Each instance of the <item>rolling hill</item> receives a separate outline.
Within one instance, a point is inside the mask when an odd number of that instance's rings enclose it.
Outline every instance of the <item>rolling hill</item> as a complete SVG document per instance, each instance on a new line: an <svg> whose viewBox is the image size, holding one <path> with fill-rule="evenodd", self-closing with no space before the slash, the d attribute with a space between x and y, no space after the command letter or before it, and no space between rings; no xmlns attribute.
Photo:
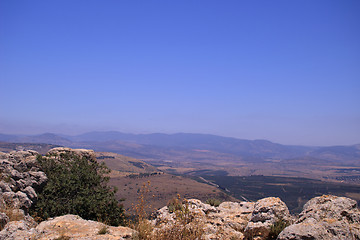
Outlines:
<svg viewBox="0 0 360 240"><path fill-rule="evenodd" d="M293 176L326 179L352 179L358 179L360 175L360 145L319 147L309 146L298 146L284 145L264 140L248 140L205 134L179 133L175 134L164 134L160 133L148 134L130 134L112 131L113 132L91 132L75 136L58 135L49 133L30 136L0 134L0 141L56 144L68 147L93 149L99 152L112 152L139 159L156 166L161 170L169 173L198 175L202 172L235 176L263 175L276 176Z"/></svg>

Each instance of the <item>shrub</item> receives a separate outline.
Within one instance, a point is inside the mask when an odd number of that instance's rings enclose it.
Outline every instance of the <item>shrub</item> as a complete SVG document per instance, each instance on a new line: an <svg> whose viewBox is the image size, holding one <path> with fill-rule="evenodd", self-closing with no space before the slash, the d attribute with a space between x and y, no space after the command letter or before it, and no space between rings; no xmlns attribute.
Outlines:
<svg viewBox="0 0 360 240"><path fill-rule="evenodd" d="M217 199L211 198L207 200L206 203L212 206L217 207L221 204L221 201Z"/></svg>
<svg viewBox="0 0 360 240"><path fill-rule="evenodd" d="M83 157L70 153L60 154L60 157L38 157L38 161L42 169L46 174L48 178L48 182L38 195L38 200L31 210L31 214L41 220L66 214L74 214L83 217L81 218L99 221L116 226L123 223L124 219L124 215L122 207L115 198L115 190L107 186L109 178L104 175L111 171L106 167L104 163L100 164L94 159L87 157Z"/></svg>
<svg viewBox="0 0 360 240"><path fill-rule="evenodd" d="M183 206L182 201L179 194L176 199L175 197L169 201L167 205L168 209L169 212L172 213L177 211L181 211L183 210Z"/></svg>
<svg viewBox="0 0 360 240"><path fill-rule="evenodd" d="M282 219L279 219L271 226L269 234L267 238L269 240L273 240L277 239L278 235L288 226L289 226L289 223L286 221Z"/></svg>
<svg viewBox="0 0 360 240"><path fill-rule="evenodd" d="M132 240L184 240L182 239L191 240L197 240L202 239L204 232L204 224L199 220L199 216L195 216L196 214L189 209L189 203L185 199L181 199L180 195L173 199L169 201L168 205L169 211L171 210L176 216L173 223L169 223L164 227L156 228L146 219L147 215L145 213L144 209L149 208L145 200L146 196L149 191L150 181L148 184L144 184L139 193L137 206L135 207L137 215L137 221L129 225L133 228L138 232L132 236Z"/></svg>
<svg viewBox="0 0 360 240"><path fill-rule="evenodd" d="M172 202L171 206L174 206L174 212L176 216L174 223L170 224L166 227L158 229L153 233L153 239L160 240L180 240L184 239L191 240L195 240L202 239L204 232L204 224L195 213L189 209L189 204L186 199L182 200L178 194L178 198L174 198L171 202Z"/></svg>
<svg viewBox="0 0 360 240"><path fill-rule="evenodd" d="M17 221L22 220L24 219L24 215L23 210L20 209L7 201L0 195L0 211L1 213L5 213L8 217L10 222L11 221ZM4 226L2 226L0 225L0 229L1 231Z"/></svg>
<svg viewBox="0 0 360 240"><path fill-rule="evenodd" d="M108 227L105 225L101 227L98 232L99 235L103 235L108 233Z"/></svg>

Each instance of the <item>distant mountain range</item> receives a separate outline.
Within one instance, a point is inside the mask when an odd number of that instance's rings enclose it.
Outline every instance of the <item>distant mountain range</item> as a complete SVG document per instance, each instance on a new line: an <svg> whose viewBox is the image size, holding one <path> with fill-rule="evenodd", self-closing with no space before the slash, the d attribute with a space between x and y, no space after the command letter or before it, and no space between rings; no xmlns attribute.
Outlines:
<svg viewBox="0 0 360 240"><path fill-rule="evenodd" d="M152 133L154 134L130 134L112 131L106 132L91 132L75 136L59 135L50 133L46 133L39 135L14 135L0 134L0 141L6 142L25 143L42 143L74 147L92 148L97 151L110 151L134 157L142 158L163 159L175 158L182 154L186 154L194 151L211 154L222 154L240 157L243 159L278 159L313 158L345 163L352 163L360 161L360 145L320 147L283 145L264 140L248 140L205 134L182 133L172 134ZM191 159L191 156L186 157Z"/></svg>

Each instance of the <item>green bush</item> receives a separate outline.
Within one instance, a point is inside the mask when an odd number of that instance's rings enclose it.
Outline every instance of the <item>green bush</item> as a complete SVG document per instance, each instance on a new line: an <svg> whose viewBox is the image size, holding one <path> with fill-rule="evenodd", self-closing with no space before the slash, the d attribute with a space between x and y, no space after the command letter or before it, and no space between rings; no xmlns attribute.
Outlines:
<svg viewBox="0 0 360 240"><path fill-rule="evenodd" d="M217 207L221 204L221 201L217 199L213 198L211 198L207 200L206 203L212 206Z"/></svg>
<svg viewBox="0 0 360 240"><path fill-rule="evenodd" d="M38 200L31 210L31 214L39 220L44 220L48 218L68 214L73 214L78 215L85 219L99 221L116 226L124 223L124 212L122 207L115 198L115 190L107 186L109 178L105 176L110 170L106 167L104 163L100 164L94 159L87 157L81 157L71 153L67 153L56 156L45 157L39 156L38 161L42 169L47 174L48 180L46 185L38 195Z"/></svg>

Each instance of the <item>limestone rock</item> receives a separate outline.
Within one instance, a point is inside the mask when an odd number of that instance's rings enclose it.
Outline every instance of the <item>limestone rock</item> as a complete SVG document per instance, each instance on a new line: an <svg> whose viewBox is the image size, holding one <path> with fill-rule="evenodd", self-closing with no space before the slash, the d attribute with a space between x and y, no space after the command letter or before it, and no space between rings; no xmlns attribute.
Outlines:
<svg viewBox="0 0 360 240"><path fill-rule="evenodd" d="M6 200L7 204L16 207L23 209L27 211L29 209L33 202L37 200L37 196L36 191L43 187L47 183L47 178L44 172L42 172L37 164L37 159L38 153L35 151L28 150L30 151L15 151L8 153L0 153L0 173L1 171L0 185L1 199Z"/></svg>
<svg viewBox="0 0 360 240"><path fill-rule="evenodd" d="M199 200L195 199L190 199L182 206L185 208L187 203L187 208L196 219L196 223L204 227L204 239L208 240L217 239L244 239L243 231L249 220L255 203L245 202L238 203L230 202L225 202L216 207L203 203ZM169 227L176 221L176 213L170 213L167 207L163 207L157 211L156 219L151 223L158 229Z"/></svg>
<svg viewBox="0 0 360 240"><path fill-rule="evenodd" d="M10 152L10 154L11 158L19 162L31 162L35 160L36 160L37 156L39 153L35 151L31 150L26 150L28 151L14 151Z"/></svg>
<svg viewBox="0 0 360 240"><path fill-rule="evenodd" d="M130 228L124 227L116 227L108 226L102 223L94 221L89 220L85 220L75 215L64 215L66 216L57 217L41 223L35 229L37 233L36 238L40 240L57 239L61 237L67 237L70 239L105 239L131 239L131 236L136 232ZM99 231L103 229L107 229L105 234L100 234Z"/></svg>
<svg viewBox="0 0 360 240"><path fill-rule="evenodd" d="M35 231L33 228L34 227L33 223L25 220L20 220L22 221L12 221L8 223L2 231L0 231L0 239L15 240L23 239L26 240L34 239Z"/></svg>
<svg viewBox="0 0 360 240"><path fill-rule="evenodd" d="M80 157L86 157L90 159L96 159L96 156L93 150L81 149L74 149L62 147L57 147L59 148L54 148L50 150L47 154L47 156L59 156L62 154L72 154L76 155Z"/></svg>
<svg viewBox="0 0 360 240"><path fill-rule="evenodd" d="M360 239L360 212L355 201L348 198L328 195L314 198L307 202L304 207L302 212L300 213L299 220L294 224L284 229L279 236L278 240L303 239Z"/></svg>
<svg viewBox="0 0 360 240"><path fill-rule="evenodd" d="M292 218L287 207L285 203L278 198L274 197L269 197L257 201L255 204L253 212L252 211L251 217L245 229L245 234L246 238L251 239L266 239L269 235L272 224L273 225L278 221L282 221L291 222Z"/></svg>

